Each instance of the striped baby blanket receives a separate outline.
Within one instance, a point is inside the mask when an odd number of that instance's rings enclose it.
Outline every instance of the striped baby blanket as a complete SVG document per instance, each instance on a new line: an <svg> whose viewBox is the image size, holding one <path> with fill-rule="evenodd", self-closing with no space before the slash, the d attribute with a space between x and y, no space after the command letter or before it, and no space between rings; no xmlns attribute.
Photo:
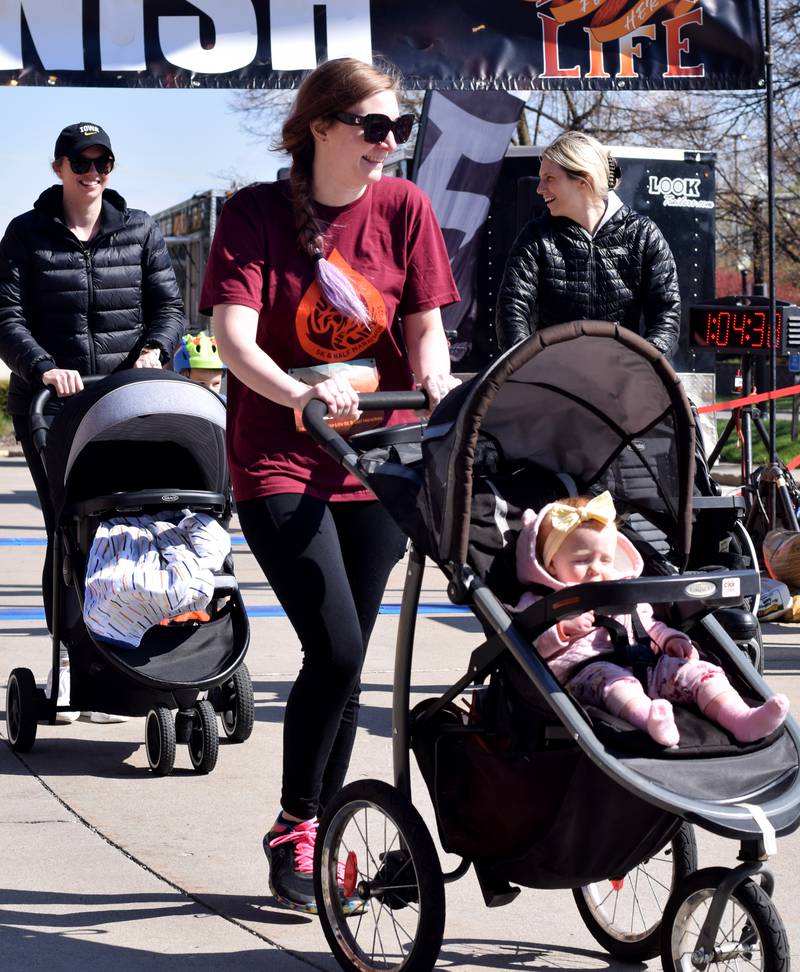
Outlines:
<svg viewBox="0 0 800 972"><path fill-rule="evenodd" d="M186 511L122 517L100 522L88 556L85 590L84 619L88 629L102 639L132 647L138 647L146 631L161 621L187 612L205 609L213 598L214 586L213 571L220 569L231 548L229 535L223 527L209 515Z"/></svg>

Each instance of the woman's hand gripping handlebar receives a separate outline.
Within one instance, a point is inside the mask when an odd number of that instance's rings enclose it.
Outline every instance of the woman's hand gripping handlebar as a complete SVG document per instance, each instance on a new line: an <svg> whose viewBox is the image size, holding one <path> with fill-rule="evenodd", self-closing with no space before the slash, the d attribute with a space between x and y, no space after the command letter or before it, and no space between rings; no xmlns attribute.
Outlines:
<svg viewBox="0 0 800 972"><path fill-rule="evenodd" d="M357 456L352 446L324 420L328 411L328 403L318 398L313 398L304 406L302 414L303 424L317 443L338 463L350 471L358 473L355 468ZM386 391L358 394L358 408L360 412L375 411L385 411L398 409L409 410L420 410L428 408L428 396L425 391Z"/></svg>
<svg viewBox="0 0 800 972"><path fill-rule="evenodd" d="M29 412L29 422L33 443L40 457L43 453L45 446L49 423L45 417L45 408L55 397L64 397L56 384L48 383L35 394L31 401ZM95 375L81 377L81 388L74 393L78 393L84 388L89 387L109 376L103 375Z"/></svg>

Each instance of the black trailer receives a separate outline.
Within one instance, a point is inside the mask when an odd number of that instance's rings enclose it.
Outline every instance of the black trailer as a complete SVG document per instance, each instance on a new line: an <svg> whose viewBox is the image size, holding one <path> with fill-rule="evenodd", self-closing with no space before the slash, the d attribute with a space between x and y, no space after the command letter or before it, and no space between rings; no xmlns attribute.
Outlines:
<svg viewBox="0 0 800 972"><path fill-rule="evenodd" d="M616 191L625 203L654 220L664 234L676 257L683 307L680 344L673 363L682 372L714 372L715 355L690 349L688 341L688 306L713 299L715 292L715 193L716 178L715 153L636 146L608 146L621 164L624 176ZM475 262L473 296L453 340L453 360L459 371L478 371L498 354L494 323L496 298L508 252L525 223L544 209L544 203L536 191L540 158L545 146L510 146L507 150L492 196ZM413 146L405 146L390 157L385 173L409 178L412 168Z"/></svg>
<svg viewBox="0 0 800 972"><path fill-rule="evenodd" d="M183 298L189 329L193 332L208 328L208 319L199 315L198 308L201 287L210 248L219 214L225 202L233 193L227 190L210 190L196 194L187 200L155 214L154 217L165 239Z"/></svg>
<svg viewBox="0 0 800 972"><path fill-rule="evenodd" d="M687 333L687 307L713 298L715 293L715 157L713 153L666 149L609 146L610 151L621 162L623 177L617 191L623 201L637 211L651 217L669 242L676 259L683 306L680 346L674 362L678 371L713 371L713 356L689 349ZM494 328L495 303L507 255L517 235L528 220L545 209L542 199L536 192L542 147L510 146L507 152L491 202L476 268L475 304L464 329L473 336L469 364L479 368L498 353Z"/></svg>

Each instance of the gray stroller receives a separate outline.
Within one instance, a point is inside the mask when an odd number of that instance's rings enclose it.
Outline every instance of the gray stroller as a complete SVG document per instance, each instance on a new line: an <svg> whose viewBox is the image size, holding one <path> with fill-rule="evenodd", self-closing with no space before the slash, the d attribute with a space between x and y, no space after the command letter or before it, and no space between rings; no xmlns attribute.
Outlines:
<svg viewBox="0 0 800 972"><path fill-rule="evenodd" d="M43 410L51 392L46 388L31 404L31 425L48 477L56 519L53 541L52 670L58 672L61 644L68 648L71 672L71 698L64 706L57 703L58 678L54 678L50 696L37 686L29 668L15 669L9 677L6 706L9 741L17 752L33 748L39 721L55 722L58 709L91 710L146 717L145 738L149 768L158 776L172 772L178 743L186 743L194 771L205 775L215 767L220 745L216 717L219 713L225 734L233 742L245 742L254 726L253 689L244 660L249 641L249 624L230 555L216 575L208 620L151 626L136 649L104 640L88 629L83 614L87 560L99 522L115 517L186 510L206 513L226 527L231 517L231 504L224 444L225 406L215 394L169 371L129 369L102 379L87 380L85 391L67 400L48 429Z"/></svg>

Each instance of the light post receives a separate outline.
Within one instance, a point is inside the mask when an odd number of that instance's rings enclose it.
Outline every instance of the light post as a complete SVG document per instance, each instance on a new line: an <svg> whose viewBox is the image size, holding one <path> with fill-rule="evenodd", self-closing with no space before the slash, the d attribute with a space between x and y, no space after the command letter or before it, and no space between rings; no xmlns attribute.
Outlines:
<svg viewBox="0 0 800 972"><path fill-rule="evenodd" d="M732 134L733 142L733 187L735 234L735 247L737 266L740 273L741 287L740 291L743 296L748 296L748 273L752 265L749 253L746 252L743 242L743 208L745 204L745 195L741 185L739 159L739 139L748 141L748 134L737 132Z"/></svg>

